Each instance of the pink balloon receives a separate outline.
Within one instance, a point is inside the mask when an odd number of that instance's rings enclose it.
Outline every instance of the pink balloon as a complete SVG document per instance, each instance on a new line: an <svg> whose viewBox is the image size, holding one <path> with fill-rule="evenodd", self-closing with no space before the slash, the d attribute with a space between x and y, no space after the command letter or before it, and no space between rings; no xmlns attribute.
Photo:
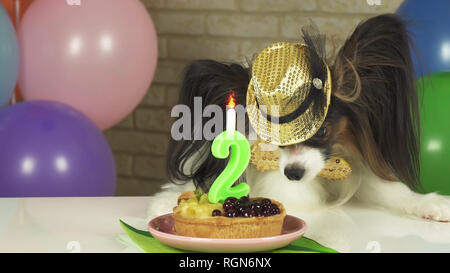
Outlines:
<svg viewBox="0 0 450 273"><path fill-rule="evenodd" d="M18 32L21 57L19 77L19 85L25 100L53 100L67 104L79 110L88 116L102 129L106 129L121 121L125 117L136 107L145 94L153 77L157 61L157 40L154 25L144 5L139 0L79 0L80 5L68 5L79 1L47 0L39 0L33 2L23 17Z"/></svg>

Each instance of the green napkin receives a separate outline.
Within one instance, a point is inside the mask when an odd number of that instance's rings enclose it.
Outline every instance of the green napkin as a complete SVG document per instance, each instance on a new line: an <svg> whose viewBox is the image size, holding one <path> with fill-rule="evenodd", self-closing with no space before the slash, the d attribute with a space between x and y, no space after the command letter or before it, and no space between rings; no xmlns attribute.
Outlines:
<svg viewBox="0 0 450 273"><path fill-rule="evenodd" d="M160 242L156 239L147 231L139 230L131 226L120 220L120 223L122 227L131 240L146 253L187 253L187 251L180 250L166 245ZM277 249L267 252L272 253L338 253L336 250L323 246L315 241L305 237L302 237L297 240L289 245L282 248Z"/></svg>

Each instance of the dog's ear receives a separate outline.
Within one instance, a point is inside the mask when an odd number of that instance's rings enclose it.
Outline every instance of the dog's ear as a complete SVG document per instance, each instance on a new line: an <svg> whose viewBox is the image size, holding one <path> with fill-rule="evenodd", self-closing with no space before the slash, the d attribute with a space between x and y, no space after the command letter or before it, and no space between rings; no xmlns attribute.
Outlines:
<svg viewBox="0 0 450 273"><path fill-rule="evenodd" d="M220 106L225 112L225 104L231 88L235 93L238 103L245 107L247 86L250 80L250 73L248 69L237 63L223 63L211 60L199 60L193 62L186 67L181 86L179 96L179 104L188 106L191 112L190 139L175 140L171 137L169 144L166 160L167 173L170 180L174 182L184 182L193 181L196 186L202 188L205 192L209 190L209 186L222 171L226 165L225 161L214 158L210 151L212 141L206 140L202 134L200 137L194 135L200 132L201 135L203 131L202 125L206 123L208 119L204 117L200 120L194 117L195 98L202 98L202 111L206 106L214 104ZM216 131L221 132L224 128L216 128Z"/></svg>
<svg viewBox="0 0 450 273"><path fill-rule="evenodd" d="M419 183L419 157L420 145L419 136L420 128L417 91L414 81L414 73L410 50L411 46L406 27L406 23L395 14L386 14L371 18L358 25L352 35L347 39L337 55L332 67L333 87L334 96L346 105L351 128L359 150L365 161L375 174L387 180L400 180L407 183L412 189Z"/></svg>

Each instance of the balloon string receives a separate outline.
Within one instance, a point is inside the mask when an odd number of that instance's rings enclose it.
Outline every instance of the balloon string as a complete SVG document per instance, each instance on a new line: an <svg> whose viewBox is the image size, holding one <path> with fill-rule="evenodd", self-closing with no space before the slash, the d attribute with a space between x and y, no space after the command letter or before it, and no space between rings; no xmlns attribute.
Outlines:
<svg viewBox="0 0 450 273"><path fill-rule="evenodd" d="M20 17L20 0L15 0L15 10L16 14L15 18L16 24L16 29L19 25Z"/></svg>
<svg viewBox="0 0 450 273"><path fill-rule="evenodd" d="M18 29L20 20L20 0L15 0L15 20L16 30ZM16 93L14 90L11 100L11 104L15 104L17 100Z"/></svg>

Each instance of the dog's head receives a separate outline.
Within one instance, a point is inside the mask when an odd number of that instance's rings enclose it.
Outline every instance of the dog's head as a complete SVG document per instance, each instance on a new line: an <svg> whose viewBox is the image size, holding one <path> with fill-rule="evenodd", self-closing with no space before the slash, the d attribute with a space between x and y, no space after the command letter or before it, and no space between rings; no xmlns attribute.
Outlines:
<svg viewBox="0 0 450 273"><path fill-rule="evenodd" d="M321 128L317 131L315 135L302 143L286 146L280 146L280 166L279 171L289 180L295 182L307 182L315 178L318 173L324 168L326 162L333 153L333 147L336 143L341 142L347 138L346 133L348 133L348 118L341 114L339 107L335 103L334 107L330 107L328 115Z"/></svg>
<svg viewBox="0 0 450 273"><path fill-rule="evenodd" d="M327 118L322 127L315 136L304 142L283 148L280 157L280 170L290 180L305 182L318 174L326 159L333 151L333 146L338 143L352 156L357 155L355 159L364 163L375 174L384 180L403 181L413 189L420 183L420 166L419 162L420 142L420 122L418 93L414 79L414 69L410 51L411 45L406 22L396 15L386 14L371 18L359 24L345 42L334 58L334 63L330 66L333 85L331 102L329 111L342 114Z"/></svg>

